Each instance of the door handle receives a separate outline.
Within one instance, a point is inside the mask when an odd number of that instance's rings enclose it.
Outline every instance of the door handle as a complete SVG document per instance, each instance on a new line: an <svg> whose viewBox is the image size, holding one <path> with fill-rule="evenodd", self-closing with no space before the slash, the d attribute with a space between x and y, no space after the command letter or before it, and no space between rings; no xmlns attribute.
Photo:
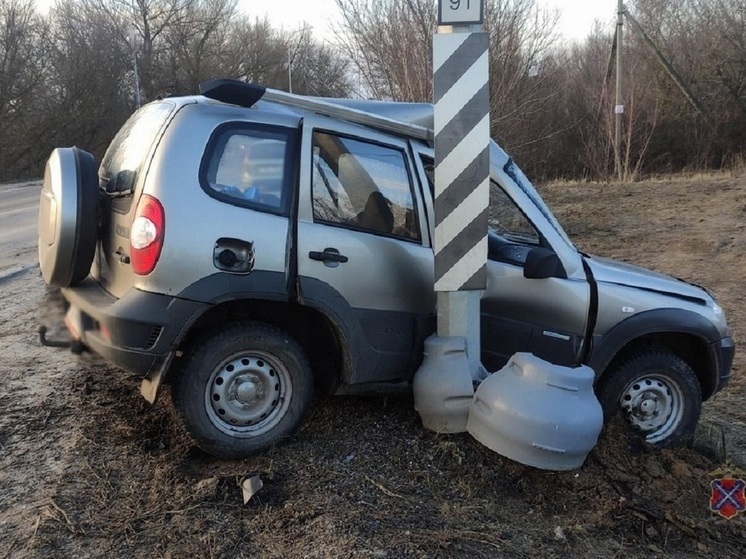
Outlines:
<svg viewBox="0 0 746 559"><path fill-rule="evenodd" d="M336 249L330 248L326 248L323 252L313 251L309 252L309 259L325 262L346 263L349 259L345 256L339 253Z"/></svg>

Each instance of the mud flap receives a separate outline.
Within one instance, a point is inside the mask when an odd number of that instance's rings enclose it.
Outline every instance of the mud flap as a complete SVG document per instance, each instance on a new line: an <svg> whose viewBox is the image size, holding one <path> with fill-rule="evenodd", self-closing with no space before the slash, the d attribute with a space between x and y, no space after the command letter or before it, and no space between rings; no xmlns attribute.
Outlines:
<svg viewBox="0 0 746 559"><path fill-rule="evenodd" d="M142 380L140 390L142 396L151 404L155 404L158 394L160 385L163 375L163 368L161 367Z"/></svg>

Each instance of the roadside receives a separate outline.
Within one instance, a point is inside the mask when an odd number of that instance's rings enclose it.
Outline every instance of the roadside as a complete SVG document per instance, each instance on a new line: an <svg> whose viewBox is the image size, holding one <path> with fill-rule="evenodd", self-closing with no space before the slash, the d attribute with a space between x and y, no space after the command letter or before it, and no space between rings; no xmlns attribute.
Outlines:
<svg viewBox="0 0 746 559"><path fill-rule="evenodd" d="M658 556L739 558L746 555L746 515L727 521L709 511L710 481L727 456L746 470L746 382L745 378L746 309L742 287L746 218L746 177L720 175L625 185L565 184L542 188L542 194L582 249L657 269L709 287L724 307L738 344L732 385L704 405L702 449L661 450L644 446L612 424L581 469L569 472L546 472L526 467L492 453L467 435L438 435L423 430L409 394L398 396L317 398L302 430L285 445L244 461L219 461L197 450L178 428L167 391L154 407L139 397L137 380L87 354L80 356L38 345L38 324L60 327L62 314L60 297L46 289L36 264L36 240L0 244L0 270L23 269L0 279L0 367L5 387L0 393L0 558L85 557L225 557L379 557L383 558L480 557L645 557ZM266 485L253 503L243 506L238 482L248 474L259 474Z"/></svg>

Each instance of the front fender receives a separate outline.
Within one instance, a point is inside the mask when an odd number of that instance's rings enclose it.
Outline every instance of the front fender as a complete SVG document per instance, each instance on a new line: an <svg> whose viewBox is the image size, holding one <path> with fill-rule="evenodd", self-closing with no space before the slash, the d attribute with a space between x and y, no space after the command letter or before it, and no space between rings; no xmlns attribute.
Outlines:
<svg viewBox="0 0 746 559"><path fill-rule="evenodd" d="M617 324L603 335L593 335L593 346L587 364L595 370L597 377L607 368L615 356L625 347L636 339L653 334L682 334L694 336L702 340L709 347L721 340L721 336L715 326L704 317L694 312L681 309L655 309L634 315ZM707 357L712 371L717 371L717 364L712 361L715 357L710 350Z"/></svg>

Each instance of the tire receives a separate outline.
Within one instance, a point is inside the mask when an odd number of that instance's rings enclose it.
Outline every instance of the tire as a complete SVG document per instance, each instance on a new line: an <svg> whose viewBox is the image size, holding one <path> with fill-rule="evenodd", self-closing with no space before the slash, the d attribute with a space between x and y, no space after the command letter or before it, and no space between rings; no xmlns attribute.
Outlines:
<svg viewBox="0 0 746 559"><path fill-rule="evenodd" d="M297 342L287 334L269 325L253 322L242 322L209 336L202 338L187 355L185 366L174 380L172 391L173 402L186 430L201 449L210 454L224 459L240 459L265 450L287 439L299 426L311 402L313 387L312 372L306 356Z"/></svg>
<svg viewBox="0 0 746 559"><path fill-rule="evenodd" d="M629 426L648 443L663 447L679 447L693 436L701 412L702 400L701 388L695 373L687 363L670 351L647 349L634 353L616 368L607 372L600 380L596 391L607 421L621 412Z"/></svg>
<svg viewBox="0 0 746 559"><path fill-rule="evenodd" d="M75 147L54 149L46 164L42 189L40 195L38 227L38 241L40 269L47 284L53 287L70 287L88 276L93 259L98 238L99 210L98 165L94 155Z"/></svg>

